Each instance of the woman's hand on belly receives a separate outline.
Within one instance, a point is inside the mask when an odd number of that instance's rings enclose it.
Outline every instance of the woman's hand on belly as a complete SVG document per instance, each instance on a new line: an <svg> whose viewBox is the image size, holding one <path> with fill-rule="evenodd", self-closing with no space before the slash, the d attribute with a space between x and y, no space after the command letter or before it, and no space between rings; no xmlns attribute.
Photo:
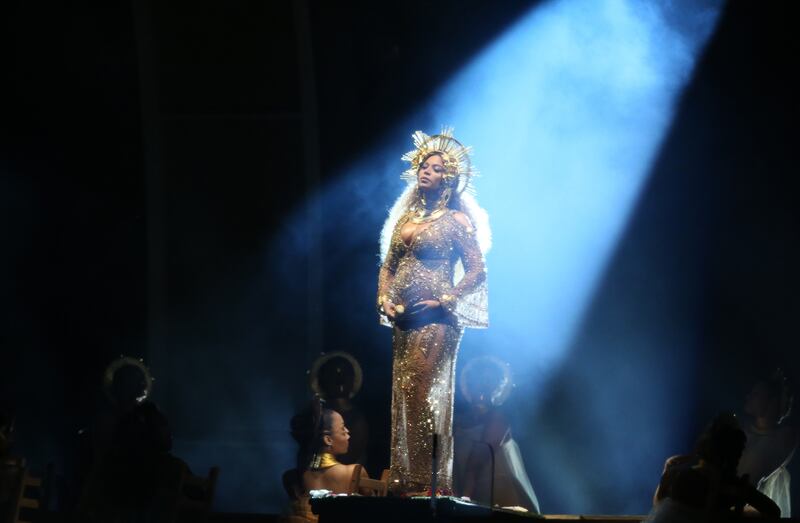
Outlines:
<svg viewBox="0 0 800 523"><path fill-rule="evenodd" d="M415 303L408 308L407 314L411 315L418 314L430 311L437 309L441 307L441 303L437 300L422 300Z"/></svg>
<svg viewBox="0 0 800 523"><path fill-rule="evenodd" d="M387 317L391 320L395 320L397 312L397 308L395 304L388 300L384 300L382 306L383 310Z"/></svg>

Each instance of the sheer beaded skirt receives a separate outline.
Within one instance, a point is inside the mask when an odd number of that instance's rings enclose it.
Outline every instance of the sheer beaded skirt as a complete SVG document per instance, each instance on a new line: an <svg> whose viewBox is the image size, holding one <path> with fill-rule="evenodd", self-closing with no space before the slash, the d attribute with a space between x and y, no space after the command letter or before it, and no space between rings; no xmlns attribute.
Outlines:
<svg viewBox="0 0 800 523"><path fill-rule="evenodd" d="M454 324L446 323L429 323L418 327L403 328L396 326L393 333L393 366L391 456L391 486L394 491L409 492L426 490L431 484L433 461L433 434L439 435L437 450L437 484L440 489L452 490L452 464L453 460L452 435L454 386L456 358L459 344L463 330Z"/></svg>

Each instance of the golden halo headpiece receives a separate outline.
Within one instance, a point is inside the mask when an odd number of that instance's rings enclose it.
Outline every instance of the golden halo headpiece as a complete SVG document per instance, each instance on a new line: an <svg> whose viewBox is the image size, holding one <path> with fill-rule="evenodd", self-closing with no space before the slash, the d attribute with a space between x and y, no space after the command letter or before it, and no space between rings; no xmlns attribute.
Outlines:
<svg viewBox="0 0 800 523"><path fill-rule="evenodd" d="M471 178L479 173L472 165L470 156L473 149L469 146L465 146L453 137L453 129L449 127L444 127L440 134L430 136L421 131L414 132L412 136L415 148L403 155L401 159L411 163L411 167L402 173L401 177L412 185L417 182L417 173L424 160L432 154L437 153L441 155L445 169L444 179L458 195L465 190L472 191Z"/></svg>
<svg viewBox="0 0 800 523"><path fill-rule="evenodd" d="M322 399L326 399L319 381L319 374L323 365L336 358L340 358L348 362L352 368L353 372L353 379L352 390L348 392L351 400L360 390L363 380L362 369L358 361L349 353L342 351L336 351L329 353L324 353L313 362L310 372L310 387L314 393Z"/></svg>
<svg viewBox="0 0 800 523"><path fill-rule="evenodd" d="M493 406L498 406L503 404L510 394L514 385L510 365L497 357L487 355L473 358L464 366L459 376L460 382L460 390L465 399L470 403L473 403L474 399L468 385L468 376L471 372L494 366L500 372L501 376L491 393L489 400Z"/></svg>
<svg viewBox="0 0 800 523"><path fill-rule="evenodd" d="M141 403L149 397L152 391L154 379L141 358L136 358L120 355L120 357L111 362L104 371L103 378L103 385L104 391L109 399L113 403L117 403L117 399L114 395L113 388L116 373L121 369L125 367L132 367L139 370L142 376L143 384L141 395L135 398L136 402Z"/></svg>

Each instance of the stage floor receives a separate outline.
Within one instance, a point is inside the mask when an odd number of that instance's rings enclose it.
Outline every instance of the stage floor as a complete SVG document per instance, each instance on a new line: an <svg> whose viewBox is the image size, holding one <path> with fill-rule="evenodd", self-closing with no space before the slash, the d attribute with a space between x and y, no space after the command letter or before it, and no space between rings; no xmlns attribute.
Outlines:
<svg viewBox="0 0 800 523"><path fill-rule="evenodd" d="M536 520L546 520L550 522L585 520L597 523L629 523L642 521L647 515L621 516L542 515L507 509L489 507L466 502L457 498L441 497L432 502L430 498L417 498L365 497L353 496L349 497L322 498L311 500L313 511L320 515L319 523L395 522L412 522L416 523L446 521L451 522L480 520L498 522L522 522Z"/></svg>

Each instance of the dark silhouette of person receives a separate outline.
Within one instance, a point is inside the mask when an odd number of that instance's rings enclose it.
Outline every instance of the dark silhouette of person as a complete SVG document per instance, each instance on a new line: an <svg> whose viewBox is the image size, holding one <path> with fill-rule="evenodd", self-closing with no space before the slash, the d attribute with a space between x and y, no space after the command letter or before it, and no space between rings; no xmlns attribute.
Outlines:
<svg viewBox="0 0 800 523"><path fill-rule="evenodd" d="M120 357L109 364L104 373L103 382L102 397L90 424L78 431L76 466L66 494L68 506L74 507L77 503L93 468L101 461L111 448L115 432L121 419L138 406L147 397L151 383L147 369L141 361L131 357Z"/></svg>
<svg viewBox="0 0 800 523"><path fill-rule="evenodd" d="M799 431L787 422L791 411L793 396L788 380L779 368L769 376L758 380L747 396L744 403L743 429L747 436L747 443L738 466L738 474L747 476L752 484L778 504L784 517L791 517L791 504L790 475L788 468L798 446Z"/></svg>
<svg viewBox="0 0 800 523"><path fill-rule="evenodd" d="M20 459L11 455L11 448L13 444L14 428L14 416L9 408L0 404L0 521L11 521L16 501L16 490L22 475L22 463Z"/></svg>
<svg viewBox="0 0 800 523"><path fill-rule="evenodd" d="M772 500L757 490L745 477L737 476L737 467L745 446L746 437L734 415L730 413L721 413L714 418L698 439L693 455L673 456L666 461L661 479L654 496L654 509L650 520L661 521L670 521L678 519L696 520L721 519L733 515L741 515L746 506L751 511L755 511L766 517L780 518L780 509Z"/></svg>
<svg viewBox="0 0 800 523"><path fill-rule="evenodd" d="M137 405L121 416L114 430L110 448L92 467L79 507L79 514L85 521L96 522L118 521L123 522L152 522L171 521L175 515L175 505L178 500L181 476L190 470L186 463L171 454L172 436L167 419L154 403L146 401Z"/></svg>

